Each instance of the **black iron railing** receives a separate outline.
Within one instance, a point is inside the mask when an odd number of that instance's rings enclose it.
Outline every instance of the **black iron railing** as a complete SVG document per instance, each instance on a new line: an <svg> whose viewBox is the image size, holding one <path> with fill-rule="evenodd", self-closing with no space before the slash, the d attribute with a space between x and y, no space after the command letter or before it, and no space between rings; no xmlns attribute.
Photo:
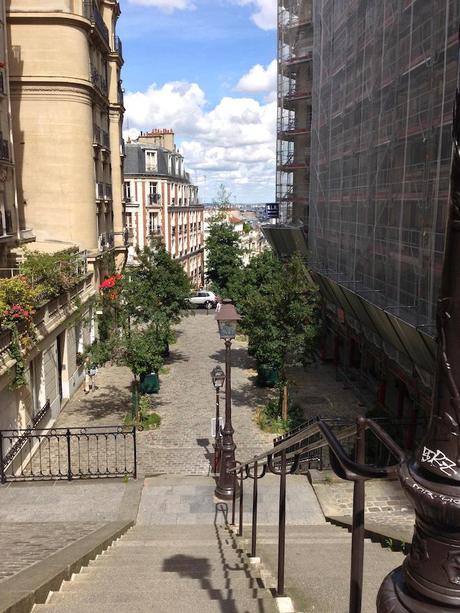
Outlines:
<svg viewBox="0 0 460 613"><path fill-rule="evenodd" d="M251 537L250 556L257 557L257 547L258 481L269 473L280 475L278 531L278 547L277 592L279 596L284 595L286 502L286 477L291 474L306 474L311 467L330 466L339 477L354 482L352 529L352 550L350 580L350 613L361 613L363 575L365 486L366 479L385 478L395 476L404 453L381 426L402 429L410 422L386 419L372 420L361 417L354 421L342 419L322 419L318 417L292 432L275 439L273 448L247 461L239 462L230 471L234 476L234 493L232 505L232 525L235 525L236 507L236 492L240 491L238 526L238 536L243 536L243 515L244 481L249 479L253 481ZM367 431L374 435L368 442L375 441L366 452L365 439ZM380 467L372 463L374 458L384 456L386 464ZM381 446L387 450L386 457L381 451ZM368 457L369 464L362 465Z"/></svg>
<svg viewBox="0 0 460 613"><path fill-rule="evenodd" d="M96 478L137 477L136 428L110 427L64 428L41 429L34 427L28 429L0 430L0 483L24 481L89 479Z"/></svg>
<svg viewBox="0 0 460 613"><path fill-rule="evenodd" d="M109 36L109 31L96 4L91 0L83 0L83 15L95 25L97 30L107 44L109 44L110 37Z"/></svg>

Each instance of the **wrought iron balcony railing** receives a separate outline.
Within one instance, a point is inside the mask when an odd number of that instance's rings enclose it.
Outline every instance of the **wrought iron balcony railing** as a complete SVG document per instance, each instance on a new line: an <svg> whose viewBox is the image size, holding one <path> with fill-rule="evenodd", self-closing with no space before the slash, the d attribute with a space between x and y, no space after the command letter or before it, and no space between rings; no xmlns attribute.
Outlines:
<svg viewBox="0 0 460 613"><path fill-rule="evenodd" d="M109 31L96 4L95 4L93 0L83 0L83 15L92 22L101 36L108 45L110 44Z"/></svg>

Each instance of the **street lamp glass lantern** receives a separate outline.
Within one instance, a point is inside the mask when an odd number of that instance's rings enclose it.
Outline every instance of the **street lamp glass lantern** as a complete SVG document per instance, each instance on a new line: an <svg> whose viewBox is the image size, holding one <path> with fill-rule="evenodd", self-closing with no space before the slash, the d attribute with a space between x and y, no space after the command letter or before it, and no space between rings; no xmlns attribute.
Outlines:
<svg viewBox="0 0 460 613"><path fill-rule="evenodd" d="M236 335L237 325L241 318L231 300L225 299L219 311L216 315L215 318L218 324L220 337L221 339L228 340L234 339Z"/></svg>
<svg viewBox="0 0 460 613"><path fill-rule="evenodd" d="M224 383L225 379L225 375L221 367L220 366L216 366L211 372L212 383L216 390L222 387Z"/></svg>

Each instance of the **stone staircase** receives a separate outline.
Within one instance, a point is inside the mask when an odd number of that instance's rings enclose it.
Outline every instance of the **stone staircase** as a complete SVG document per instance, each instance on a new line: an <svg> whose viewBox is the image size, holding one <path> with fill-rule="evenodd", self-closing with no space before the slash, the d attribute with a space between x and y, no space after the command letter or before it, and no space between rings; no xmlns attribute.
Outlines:
<svg viewBox="0 0 460 613"><path fill-rule="evenodd" d="M234 547L234 540L222 521L221 525L144 526L138 525L133 528L70 580L62 583L60 591L50 593L46 603L34 605L33 612L80 613L91 611L99 613L144 613L154 611L215 613L277 613L275 599L245 562L243 554Z"/></svg>
<svg viewBox="0 0 460 613"><path fill-rule="evenodd" d="M250 538L250 526L245 527L245 538L238 538L226 528L224 520L213 525L135 526L70 580L63 583L59 592L51 592L45 604L34 605L33 612L82 613L90 610L99 613L144 613L148 611L190 612L214 613L278 613L277 601L273 596L276 585L277 545L277 526L258 526L258 555L261 559L260 567L249 563L247 554ZM280 610L325 613L348 613L348 604L351 537L347 531L327 524L311 526L287 525L286 568L286 591L293 601L293 608L285 598L278 602ZM364 574L363 613L374 612L376 595L383 577L402 562L403 556L366 540Z"/></svg>
<svg viewBox="0 0 460 613"><path fill-rule="evenodd" d="M348 613L351 548L351 534L346 530L328 524L311 526L303 526L287 525L286 530L286 556L285 579L286 592L293 601L295 611L323 613ZM372 613L376 611L376 596L381 583L386 574L401 564L404 558L402 553L394 552L366 539L364 558L363 602L362 613ZM268 588L276 588L277 550L277 526L259 526L257 533L257 555L261 560L259 572L264 583ZM249 527L244 534L244 538L236 538L241 549L250 551L250 532Z"/></svg>

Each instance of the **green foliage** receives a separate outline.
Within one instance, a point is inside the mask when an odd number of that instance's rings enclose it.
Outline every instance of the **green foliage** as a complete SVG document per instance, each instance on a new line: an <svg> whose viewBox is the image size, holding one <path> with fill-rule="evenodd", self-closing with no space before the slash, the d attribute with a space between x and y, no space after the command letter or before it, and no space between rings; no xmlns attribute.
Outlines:
<svg viewBox="0 0 460 613"><path fill-rule="evenodd" d="M282 419L281 414L280 404L278 399L271 399L267 404L258 411L256 419L260 428L264 431L281 434L289 431L304 423L305 419L302 411L298 406L290 407L288 414L288 418L286 420Z"/></svg>
<svg viewBox="0 0 460 613"><path fill-rule="evenodd" d="M63 291L68 290L76 284L81 277L80 264L80 260L78 254L74 253L58 253L52 254L33 251L26 252L24 261L21 266L21 274L26 276L39 292L43 301L57 296Z"/></svg>
<svg viewBox="0 0 460 613"><path fill-rule="evenodd" d="M18 276L8 279L0 279L0 315L10 307L16 304L20 305L24 308L31 310L38 305L40 296L39 290L33 287L24 276Z"/></svg>
<svg viewBox="0 0 460 613"><path fill-rule="evenodd" d="M252 229L251 223L245 222L243 224L243 232L246 234L250 233Z"/></svg>
<svg viewBox="0 0 460 613"><path fill-rule="evenodd" d="M251 260L248 266L232 280L230 291L242 316L241 329L248 337L252 352L258 363L280 370L282 381L285 380L285 372L287 367L302 363L311 355L319 327L318 290L311 282L305 267L300 257L295 255L286 263L282 263L270 252L265 252Z"/></svg>
<svg viewBox="0 0 460 613"><path fill-rule="evenodd" d="M135 426L142 430L146 430L155 429L159 427L161 423L161 416L153 410L152 403L152 399L146 395L142 395L139 399L137 420L135 419L129 413L125 418L124 423L128 426Z"/></svg>
<svg viewBox="0 0 460 613"><path fill-rule="evenodd" d="M149 372L157 372L163 364L164 338L156 329L154 325L144 329L132 330L126 333L122 333L111 342L111 360L120 365L127 366L135 376L139 376L144 373Z"/></svg>
<svg viewBox="0 0 460 613"><path fill-rule="evenodd" d="M187 309L191 288L190 282L179 261L172 259L161 242L157 241L152 248L146 247L137 253L138 265L125 273L122 283L123 302L125 310L133 320L147 323L157 318L159 313L172 323L178 322L183 311Z"/></svg>
<svg viewBox="0 0 460 613"><path fill-rule="evenodd" d="M229 296L229 288L238 274L242 266L242 255L243 251L240 243L240 239L238 234L229 223L217 220L211 222L208 237L206 241L206 248L208 252L206 276L208 280L216 291L224 297Z"/></svg>
<svg viewBox="0 0 460 613"><path fill-rule="evenodd" d="M12 359L15 360L14 375L10 385L10 389L17 389L28 383L25 376L26 366L21 345L21 339L16 325L11 322L6 323L1 326L8 329L11 331L12 338L11 343L8 349L9 354Z"/></svg>

